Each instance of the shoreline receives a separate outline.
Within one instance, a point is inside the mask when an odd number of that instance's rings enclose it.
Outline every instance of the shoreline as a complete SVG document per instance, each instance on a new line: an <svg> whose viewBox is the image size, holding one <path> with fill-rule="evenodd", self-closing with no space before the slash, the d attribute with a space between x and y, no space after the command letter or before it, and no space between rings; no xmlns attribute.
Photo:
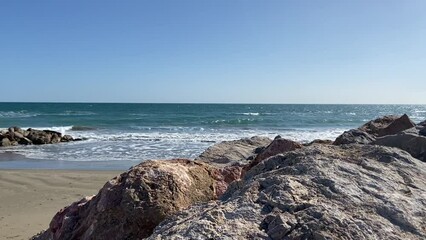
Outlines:
<svg viewBox="0 0 426 240"><path fill-rule="evenodd" d="M0 190L1 188L0 200L0 239L28 239L43 229L47 228L52 218L58 210L63 208L69 205L73 202L86 196L97 194L100 188L109 180L123 171L97 170L51 170L39 169L35 170L23 169L0 169Z"/></svg>

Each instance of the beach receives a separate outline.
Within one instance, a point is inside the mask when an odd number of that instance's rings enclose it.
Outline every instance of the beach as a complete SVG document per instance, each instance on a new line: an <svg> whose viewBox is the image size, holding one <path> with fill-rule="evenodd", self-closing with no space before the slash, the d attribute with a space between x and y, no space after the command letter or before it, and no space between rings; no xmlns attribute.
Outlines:
<svg viewBox="0 0 426 240"><path fill-rule="evenodd" d="M58 210L83 197L96 194L105 183L122 171L99 171L67 170L0 170L0 187L1 191L0 196L0 239L28 239L42 230L47 228L52 218Z"/></svg>

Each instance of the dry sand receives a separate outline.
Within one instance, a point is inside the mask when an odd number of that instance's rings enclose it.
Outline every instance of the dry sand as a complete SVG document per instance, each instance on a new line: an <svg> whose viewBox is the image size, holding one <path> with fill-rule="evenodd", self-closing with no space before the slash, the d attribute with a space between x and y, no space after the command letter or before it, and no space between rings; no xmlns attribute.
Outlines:
<svg viewBox="0 0 426 240"><path fill-rule="evenodd" d="M42 230L47 228L51 219L58 210L83 197L96 194L106 181L121 173L117 171L85 171L63 170L0 170L0 239L28 239Z"/></svg>

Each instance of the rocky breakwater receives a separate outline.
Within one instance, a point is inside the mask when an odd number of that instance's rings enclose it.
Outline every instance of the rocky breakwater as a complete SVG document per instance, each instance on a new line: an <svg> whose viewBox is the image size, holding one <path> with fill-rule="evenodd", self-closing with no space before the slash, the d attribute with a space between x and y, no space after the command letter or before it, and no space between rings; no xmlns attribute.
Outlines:
<svg viewBox="0 0 426 240"><path fill-rule="evenodd" d="M144 162L108 182L97 195L80 200L58 212L52 220L49 229L34 238L39 240L52 239L219 239L426 239L426 163L422 162L424 151L407 143L406 135L421 138L425 126L415 124L406 116L386 116L369 122L359 128L344 133L333 142L317 140L305 145L278 137L273 140L258 138L245 139L217 144L209 148L195 160L161 160ZM389 142L383 140L390 137L399 137ZM423 146L421 141L416 141L417 146ZM392 144L401 141L399 145Z"/></svg>
<svg viewBox="0 0 426 240"><path fill-rule="evenodd" d="M81 139L75 139L69 135L63 135L59 132L48 130L40 130L29 128L26 131L18 127L11 127L6 130L2 130L0 133L0 145L5 147L9 146L24 145L29 145L33 144L37 145L46 144L50 144L80 140Z"/></svg>

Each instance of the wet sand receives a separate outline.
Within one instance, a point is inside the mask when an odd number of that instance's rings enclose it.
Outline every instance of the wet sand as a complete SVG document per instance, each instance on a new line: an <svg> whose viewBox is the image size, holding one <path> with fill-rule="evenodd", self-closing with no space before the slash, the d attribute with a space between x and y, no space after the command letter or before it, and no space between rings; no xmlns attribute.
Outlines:
<svg viewBox="0 0 426 240"><path fill-rule="evenodd" d="M56 212L62 208L83 197L96 194L106 182L123 171L94 171L72 170L0 170L0 239L27 239L44 229L48 227L50 221Z"/></svg>

